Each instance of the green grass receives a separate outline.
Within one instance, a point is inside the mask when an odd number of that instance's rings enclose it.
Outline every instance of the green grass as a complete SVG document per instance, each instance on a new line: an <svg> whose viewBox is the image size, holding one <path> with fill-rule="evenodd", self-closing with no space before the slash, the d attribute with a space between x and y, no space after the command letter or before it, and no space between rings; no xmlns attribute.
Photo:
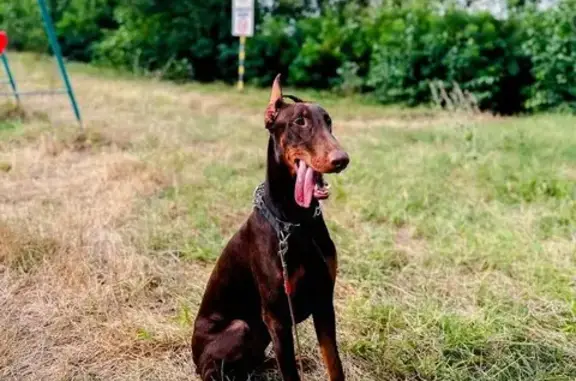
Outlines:
<svg viewBox="0 0 576 381"><path fill-rule="evenodd" d="M339 177L330 176L334 191L326 215L341 256L340 279L358 290L347 298L340 312L343 350L354 359L369 364L368 371L374 379L481 380L570 380L576 378L576 301L575 297L576 251L576 138L574 117L549 116L506 120L464 129L440 126L417 130L373 128L368 133L344 137L352 159L351 167ZM183 187L172 197L186 206L191 226L200 233L182 243L187 260L214 260L236 225L229 226L220 212L224 211L241 216L247 212L253 187L264 174L258 158L243 151L205 164L203 186Z"/></svg>
<svg viewBox="0 0 576 381"><path fill-rule="evenodd" d="M357 314L363 322L350 327L355 333L346 336L345 347L353 355L370 362L376 379L391 377L453 380L570 379L576 378L575 291L576 258L574 242L576 233L575 135L573 118L550 117L509 121L477 128L475 132L476 147L472 156L465 132L440 128L421 131L375 129L368 137L348 141L353 165L337 182L338 191L328 216L339 214L334 234L343 259L341 269L344 279L365 291L358 297L360 307L347 306L343 322ZM415 230L413 239L420 241L412 256L395 247L393 234L407 225ZM229 172L227 186L217 198L237 200L236 208L248 198L238 198L229 190L241 188L242 176ZM415 299L408 304L403 295L390 298L387 283L395 284ZM549 250L547 244L562 243L562 250Z"/></svg>
<svg viewBox="0 0 576 381"><path fill-rule="evenodd" d="M425 109L414 111L393 107L380 107L361 98L344 99L318 92L290 90L297 95L319 100L334 117L336 135L352 157L348 170L337 176L328 176L333 195L325 206L325 215L340 256L337 298L338 334L349 380L503 380L576 380L576 141L575 116L551 115L511 118L463 117ZM117 149L162 172L172 180L156 192L140 197L134 204L135 216L111 226L125 241L134 243L134 251L157 266L175 262L178 268L205 269L203 276L191 272L184 282L167 272L157 275L159 284L174 284L171 290L159 286L162 301L172 310L150 308L147 313L166 324L150 328L144 324L130 334L133 339L163 346L162 331L187 330L175 339L173 357L187 342L204 280L226 242L250 213L253 188L263 179L266 136L261 119L268 94L265 90L249 88L243 95L225 85L177 85L124 76L81 65L71 66L81 99L93 99L94 81L102 81L102 101L82 102L95 142L76 159L103 157ZM38 142L17 137L29 130L40 137L47 132L40 122L7 122L0 122L0 148L6 153L4 161L18 156L17 147ZM150 104L144 117L131 120L142 104ZM315 347L313 335L306 331L307 349ZM115 370L124 367L120 360L113 359ZM143 98L129 98L137 90Z"/></svg>
<svg viewBox="0 0 576 381"><path fill-rule="evenodd" d="M550 117L513 120L479 127L474 131L475 148L472 156L466 133L442 128L419 131L378 131L378 139L368 143L357 140L353 143L362 154L341 181L349 196L345 206L351 218L358 217L360 230L342 236L338 243L345 260L343 269L347 278L367 288L362 309L350 308L348 314L368 315L371 322L355 337L368 336L370 340L350 338L350 350L378 365L381 377L391 371L401 378L450 379L458 380L573 379L576 375L575 298L576 180L574 176L576 141L573 134L574 118ZM394 229L412 226L419 252L398 261L398 253L392 253ZM399 285L409 297L389 298L384 282ZM549 249L554 244L560 245L560 249Z"/></svg>

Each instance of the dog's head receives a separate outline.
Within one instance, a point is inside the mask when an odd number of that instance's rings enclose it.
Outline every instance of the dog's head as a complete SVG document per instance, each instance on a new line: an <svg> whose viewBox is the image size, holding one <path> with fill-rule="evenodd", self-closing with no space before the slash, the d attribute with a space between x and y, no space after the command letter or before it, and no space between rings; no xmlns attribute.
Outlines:
<svg viewBox="0 0 576 381"><path fill-rule="evenodd" d="M329 197L328 187L323 178L322 174L339 172L345 169L349 162L349 156L342 148L332 133L332 121L327 111L317 104L303 101L293 96L283 96L280 81L280 74L275 79L273 84L269 103L265 113L265 125L274 139L277 161L282 162L288 167L291 175L295 177L295 200L300 207L309 208L313 197L317 199L325 199ZM290 99L294 102L285 102L285 98Z"/></svg>

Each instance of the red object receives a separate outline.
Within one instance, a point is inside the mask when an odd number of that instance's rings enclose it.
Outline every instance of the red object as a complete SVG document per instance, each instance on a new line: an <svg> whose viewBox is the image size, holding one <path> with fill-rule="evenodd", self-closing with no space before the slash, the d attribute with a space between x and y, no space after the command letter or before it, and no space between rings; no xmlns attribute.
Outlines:
<svg viewBox="0 0 576 381"><path fill-rule="evenodd" d="M5 31L0 31L0 55L4 53L5 50L8 45L8 37Z"/></svg>
<svg viewBox="0 0 576 381"><path fill-rule="evenodd" d="M293 290L292 289L292 285L289 280L285 280L284 284L285 288L285 292L287 295L288 296L292 295Z"/></svg>

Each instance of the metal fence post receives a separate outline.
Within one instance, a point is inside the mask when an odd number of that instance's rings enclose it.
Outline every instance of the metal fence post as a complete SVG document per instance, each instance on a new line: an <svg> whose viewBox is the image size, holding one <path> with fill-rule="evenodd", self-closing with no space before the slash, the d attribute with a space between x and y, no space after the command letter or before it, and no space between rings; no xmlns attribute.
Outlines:
<svg viewBox="0 0 576 381"><path fill-rule="evenodd" d="M44 24L52 50L56 57L61 76L64 82L77 120L82 128L82 121L80 112L73 89L72 88L64 62L59 44L57 39L52 20L45 2L44 0L38 0Z"/></svg>
<svg viewBox="0 0 576 381"><path fill-rule="evenodd" d="M11 71L6 53L4 51L4 53L0 55L0 60L1 58L6 73L8 77L10 85L11 85L12 91L18 105L20 105L20 100L17 88L16 83L13 76Z"/></svg>

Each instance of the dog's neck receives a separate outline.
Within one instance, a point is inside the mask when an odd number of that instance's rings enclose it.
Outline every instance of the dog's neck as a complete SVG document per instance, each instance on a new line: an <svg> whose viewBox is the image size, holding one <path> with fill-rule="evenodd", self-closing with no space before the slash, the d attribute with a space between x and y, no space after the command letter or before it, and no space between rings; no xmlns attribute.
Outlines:
<svg viewBox="0 0 576 381"><path fill-rule="evenodd" d="M316 199L313 200L309 208L302 208L294 200L295 177L291 174L289 169L276 152L276 143L271 135L268 142L267 157L267 164L265 186L264 200L267 206L276 217L287 222L297 223L307 219L311 219L318 204Z"/></svg>

